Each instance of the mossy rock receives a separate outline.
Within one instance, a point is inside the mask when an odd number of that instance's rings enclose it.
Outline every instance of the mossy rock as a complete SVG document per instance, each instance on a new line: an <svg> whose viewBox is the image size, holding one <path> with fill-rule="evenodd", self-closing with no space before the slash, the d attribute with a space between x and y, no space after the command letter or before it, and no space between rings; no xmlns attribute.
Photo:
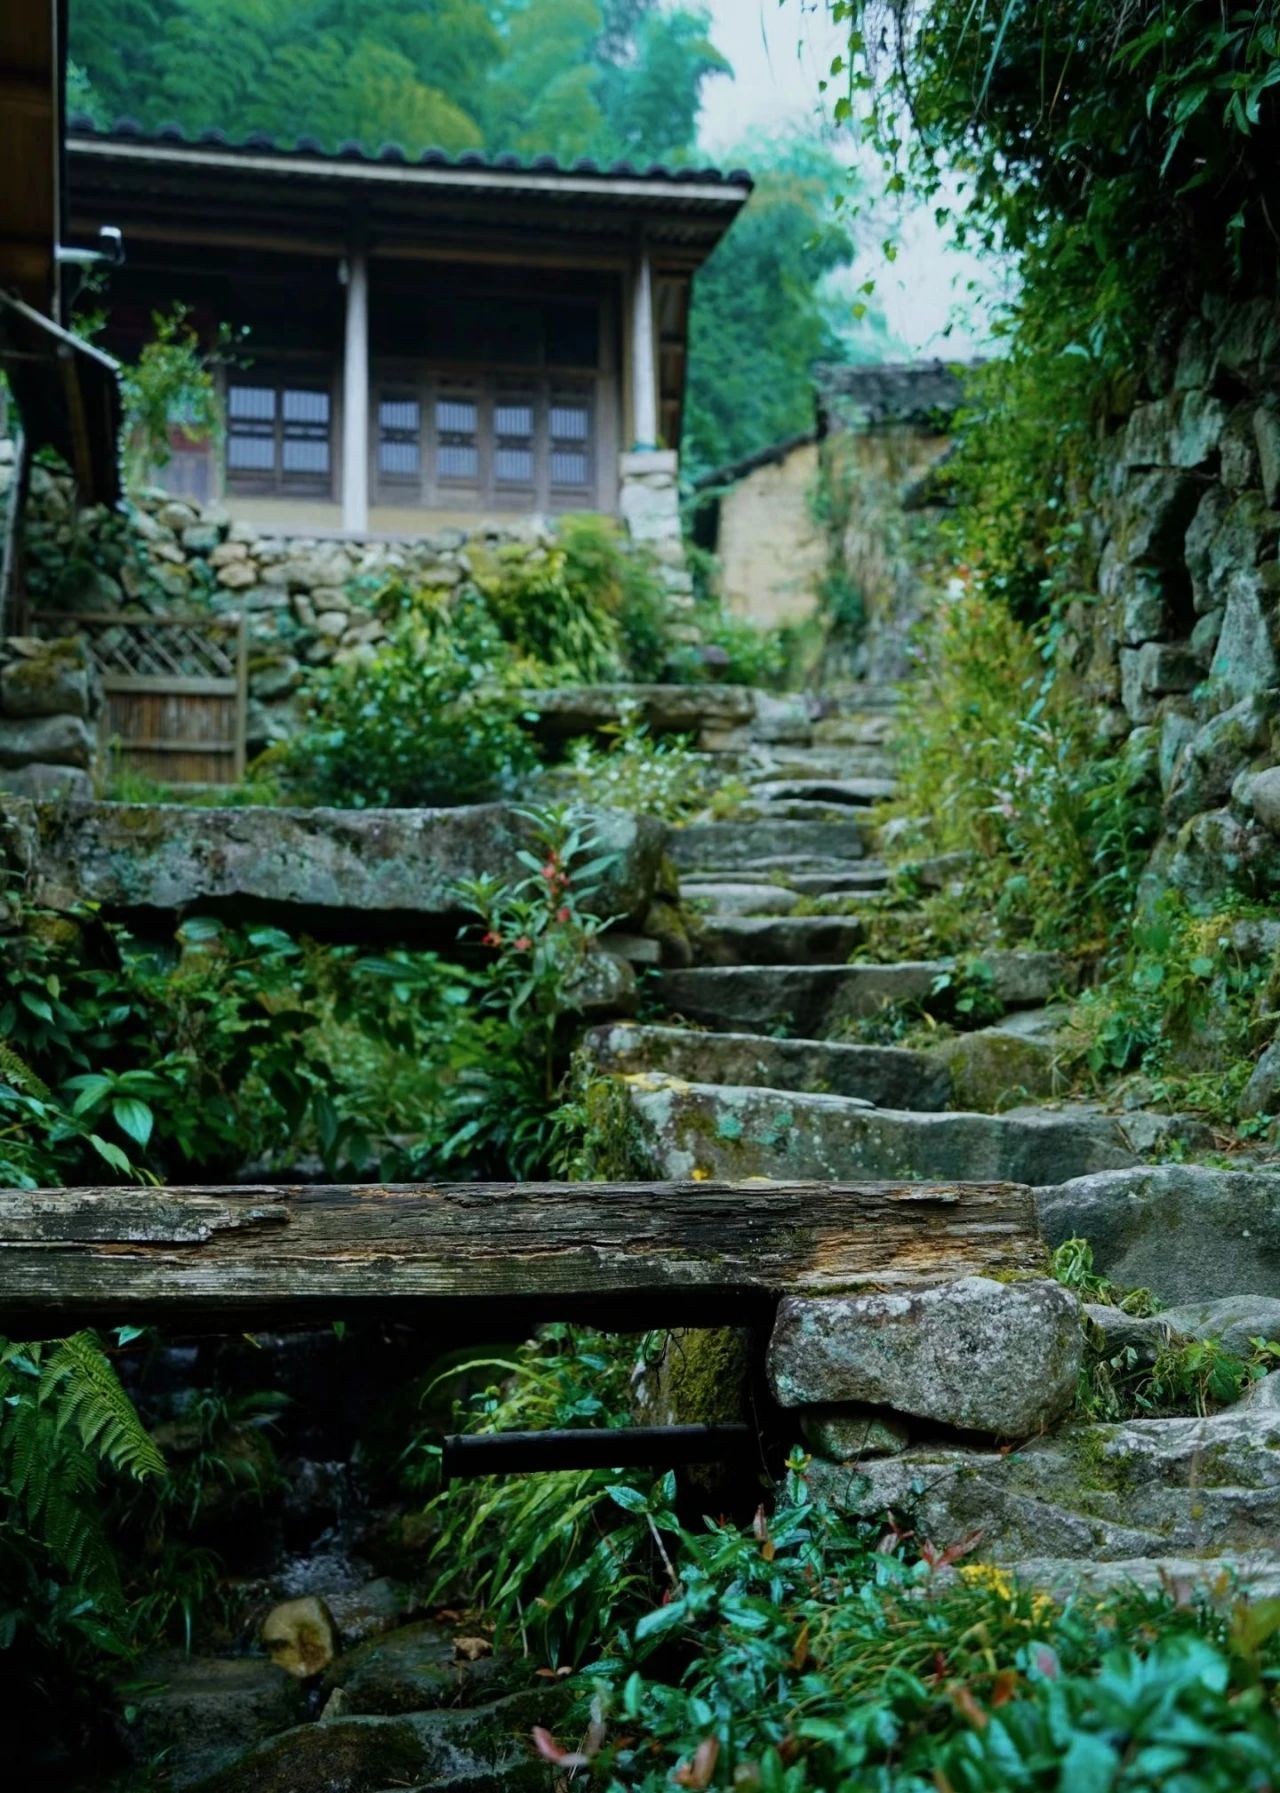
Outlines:
<svg viewBox="0 0 1280 1793"><path fill-rule="evenodd" d="M474 1661L458 1659L452 1634L433 1621L425 1621L403 1627L371 1639L343 1655L328 1669L322 1686L325 1693L339 1692L342 1716L396 1716L436 1708L469 1707L530 1686L531 1664L504 1654L484 1655Z"/></svg>
<svg viewBox="0 0 1280 1793"><path fill-rule="evenodd" d="M466 1786L469 1793L547 1787L547 1766L536 1757L528 1740L530 1726L554 1716L558 1688L548 1694L520 1695L472 1710L423 1712L401 1717L356 1716L294 1727L235 1760L199 1783L195 1793L382 1793L393 1787Z"/></svg>
<svg viewBox="0 0 1280 1793"><path fill-rule="evenodd" d="M956 1110L995 1114L1026 1099L1045 1099L1060 1093L1064 1080L1056 1067L1056 1049L1053 1043L993 1028L953 1037L938 1048L934 1056L948 1068L952 1089L951 1106Z"/></svg>
<svg viewBox="0 0 1280 1793"><path fill-rule="evenodd" d="M746 1328L677 1329L668 1333L660 1361L647 1368L637 1394L641 1423L667 1425L736 1423L750 1419L750 1392L753 1363L753 1334Z"/></svg>

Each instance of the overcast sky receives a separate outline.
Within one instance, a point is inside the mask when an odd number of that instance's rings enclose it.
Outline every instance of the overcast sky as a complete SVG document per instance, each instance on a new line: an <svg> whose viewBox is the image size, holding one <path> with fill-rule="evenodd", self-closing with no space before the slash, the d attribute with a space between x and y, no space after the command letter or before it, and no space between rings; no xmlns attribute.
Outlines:
<svg viewBox="0 0 1280 1793"><path fill-rule="evenodd" d="M701 0L712 16L712 38L735 69L735 79L708 82L700 129L704 144L716 157L749 146L753 137L821 120L819 82L843 47L843 33L833 26L824 0ZM896 261L889 264L877 245L870 245L847 281L850 292L865 278L875 278L878 302L894 335L910 354L962 358L981 351L987 343L984 305L966 294L966 283L978 276L991 285L973 260L951 249L928 213L914 210L889 227L900 248ZM874 180L877 165L863 155L860 161ZM859 153L850 144L850 160Z"/></svg>

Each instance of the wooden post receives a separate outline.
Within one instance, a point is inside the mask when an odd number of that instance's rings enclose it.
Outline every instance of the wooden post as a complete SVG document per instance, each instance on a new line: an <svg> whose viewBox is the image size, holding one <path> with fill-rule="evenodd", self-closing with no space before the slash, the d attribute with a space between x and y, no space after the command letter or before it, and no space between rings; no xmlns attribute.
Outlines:
<svg viewBox="0 0 1280 1793"><path fill-rule="evenodd" d="M343 379L342 448L342 512L344 529L358 535L368 531L368 427L369 411L368 280L367 257L363 247L352 242L346 260L346 299Z"/></svg>

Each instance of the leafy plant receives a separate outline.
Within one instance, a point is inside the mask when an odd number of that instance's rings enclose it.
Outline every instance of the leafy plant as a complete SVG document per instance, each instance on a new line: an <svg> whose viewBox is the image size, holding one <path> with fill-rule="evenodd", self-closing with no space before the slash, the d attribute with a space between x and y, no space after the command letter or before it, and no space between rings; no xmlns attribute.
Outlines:
<svg viewBox="0 0 1280 1793"><path fill-rule="evenodd" d="M603 738L584 737L571 744L566 765L550 775L555 786L568 786L580 802L652 815L669 822L681 821L707 802L711 794L711 777L705 760L695 753L685 739L678 737L654 737L640 720L638 706L621 705L618 722L602 731Z"/></svg>
<svg viewBox="0 0 1280 1793"><path fill-rule="evenodd" d="M465 803L494 797L512 789L534 763L533 751L518 721L519 703L502 670L502 643L482 612L473 610L468 630L451 630L437 613L402 593L389 639L375 654L323 672L309 691L302 728L258 762L303 801L359 808Z"/></svg>
<svg viewBox="0 0 1280 1793"><path fill-rule="evenodd" d="M552 1471L528 1478L504 1477L454 1483L433 1499L430 1509L440 1526L431 1557L438 1576L431 1598L462 1595L483 1606L501 1633L517 1633L526 1652L553 1666L580 1662L639 1583L642 1548L650 1539L650 1496L610 1470ZM502 1377L473 1396L465 1420L468 1431L539 1430L577 1425L614 1427L626 1424L630 1364L635 1351L581 1330L559 1325L545 1327L510 1358L457 1365L451 1376L496 1369ZM668 1525L660 1489L653 1523Z"/></svg>

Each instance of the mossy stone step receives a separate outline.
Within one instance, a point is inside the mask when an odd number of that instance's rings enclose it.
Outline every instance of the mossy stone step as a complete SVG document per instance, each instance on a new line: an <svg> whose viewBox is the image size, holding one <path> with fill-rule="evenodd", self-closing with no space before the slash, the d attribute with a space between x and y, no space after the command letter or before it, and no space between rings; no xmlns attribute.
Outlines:
<svg viewBox="0 0 1280 1793"><path fill-rule="evenodd" d="M865 923L856 915L820 916L780 916L713 913L703 919L695 938L695 955L699 963L714 966L772 965L815 966L843 966L865 938Z"/></svg>
<svg viewBox="0 0 1280 1793"><path fill-rule="evenodd" d="M859 1098L880 1107L933 1111L946 1107L950 1088L947 1072L927 1054L898 1048L835 1043L818 1040L783 1040L747 1033L707 1033L681 1028L624 1023L597 1027L588 1033L583 1044L595 1064L603 1071L622 1074L652 1071L690 1080Z"/></svg>
<svg viewBox="0 0 1280 1793"><path fill-rule="evenodd" d="M1194 1559L1202 1575L1213 1576L1218 1558L1241 1562L1274 1586L1277 1572L1276 1540L1280 1535L1280 1411L1266 1412L1249 1402L1205 1418L1142 1419L1103 1425L1074 1425L1005 1453L948 1445L922 1444L897 1456L840 1465L815 1460L808 1473L809 1489L849 1513L871 1517L889 1509L911 1511L913 1524L940 1549L981 1531L983 1559L1021 1567L1025 1578L1044 1584L1066 1562L1120 1566L1173 1558Z"/></svg>
<svg viewBox="0 0 1280 1793"><path fill-rule="evenodd" d="M739 775L750 786L778 781L806 780L893 779L894 763L892 756L879 747L850 745L821 747L792 747L772 749L754 749L744 757L738 769Z"/></svg>
<svg viewBox="0 0 1280 1793"><path fill-rule="evenodd" d="M764 1177L837 1181L1002 1181L1036 1184L1056 1175L1071 1176L1132 1166L1137 1160L1116 1117L1049 1109L1008 1115L869 1108L847 1097L687 1081L654 1073L641 1073L623 1081L638 1176L679 1179L698 1175L731 1180Z"/></svg>
<svg viewBox="0 0 1280 1793"><path fill-rule="evenodd" d="M683 879L680 886L681 901L688 907L703 914L726 915L781 916L789 914L802 900L800 894L779 883L752 882L744 877L735 882L727 875L724 879Z"/></svg>
<svg viewBox="0 0 1280 1793"><path fill-rule="evenodd" d="M866 855L865 831L858 821L732 820L689 824L671 833L670 851L678 867L692 869L753 868L773 860L790 864L801 858L815 858L827 861L857 861Z"/></svg>
<svg viewBox="0 0 1280 1793"><path fill-rule="evenodd" d="M737 886L782 889L802 898L844 892L852 894L876 894L886 888L891 874L881 860L873 859L852 863L842 859L829 860L810 857L791 859L783 857L763 861L751 867L733 866L697 869L684 873L680 880L681 891L696 895L704 886Z"/></svg>
<svg viewBox="0 0 1280 1793"><path fill-rule="evenodd" d="M950 959L879 964L800 966L793 964L706 966L662 972L654 986L668 1012L719 1030L740 1031L780 1028L795 1036L825 1037L843 1022L870 1017L887 1006L924 1000L942 978L954 975L954 964ZM1045 1003L1062 982L1068 970L1058 954L1002 952L987 955L993 996L1008 1007Z"/></svg>
<svg viewBox="0 0 1280 1793"><path fill-rule="evenodd" d="M733 820L740 823L755 821L828 822L838 823L859 812L852 804L797 798L756 798L752 796L743 800L735 807Z"/></svg>

